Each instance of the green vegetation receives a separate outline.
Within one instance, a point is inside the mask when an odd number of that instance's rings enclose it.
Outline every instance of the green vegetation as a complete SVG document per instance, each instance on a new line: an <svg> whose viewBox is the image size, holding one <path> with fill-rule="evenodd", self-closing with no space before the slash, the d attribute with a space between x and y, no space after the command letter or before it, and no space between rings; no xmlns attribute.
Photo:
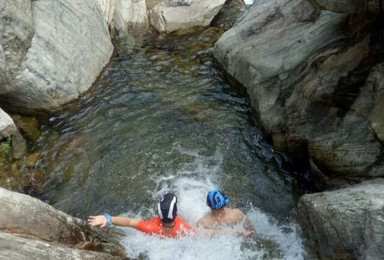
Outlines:
<svg viewBox="0 0 384 260"><path fill-rule="evenodd" d="M7 137L6 140L1 142L0 145L0 161L4 161L8 160L9 156L10 150L12 139L11 137Z"/></svg>

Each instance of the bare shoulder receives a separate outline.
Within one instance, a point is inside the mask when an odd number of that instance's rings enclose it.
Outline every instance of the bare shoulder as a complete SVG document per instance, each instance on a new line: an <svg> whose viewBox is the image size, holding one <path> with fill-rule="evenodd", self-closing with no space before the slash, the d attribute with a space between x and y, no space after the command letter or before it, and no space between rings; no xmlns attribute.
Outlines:
<svg viewBox="0 0 384 260"><path fill-rule="evenodd" d="M230 214L229 214L232 220L237 221L241 221L245 216L243 212L241 210L237 209L231 209Z"/></svg>
<svg viewBox="0 0 384 260"><path fill-rule="evenodd" d="M231 214L234 216L240 217L244 217L244 213L239 209L235 208L236 209L231 209Z"/></svg>
<svg viewBox="0 0 384 260"><path fill-rule="evenodd" d="M210 219L208 215L204 215L202 218L198 219L197 224L198 227L205 227L209 225Z"/></svg>

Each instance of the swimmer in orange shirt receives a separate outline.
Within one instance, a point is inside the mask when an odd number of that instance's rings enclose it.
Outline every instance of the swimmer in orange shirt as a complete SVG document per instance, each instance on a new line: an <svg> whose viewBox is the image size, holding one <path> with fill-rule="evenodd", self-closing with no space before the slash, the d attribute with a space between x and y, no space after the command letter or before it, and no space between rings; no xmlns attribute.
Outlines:
<svg viewBox="0 0 384 260"><path fill-rule="evenodd" d="M166 193L158 205L158 216L148 221L141 220L124 217L113 217L106 213L104 215L92 216L89 217L88 222L90 225L100 227L102 228L108 226L121 226L134 228L148 234L154 234L166 237L176 238L190 234L196 235L199 231L197 229L187 224L181 217L177 216L177 197L171 193ZM206 235L210 236L222 233L224 233L217 230L206 229L202 229L202 232ZM234 234L240 236L249 236L248 232L239 232Z"/></svg>

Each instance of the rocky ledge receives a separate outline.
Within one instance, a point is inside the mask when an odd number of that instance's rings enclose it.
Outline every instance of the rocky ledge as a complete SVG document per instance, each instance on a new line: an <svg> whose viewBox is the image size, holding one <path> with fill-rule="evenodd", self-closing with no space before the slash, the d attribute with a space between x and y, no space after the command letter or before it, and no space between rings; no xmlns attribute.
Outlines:
<svg viewBox="0 0 384 260"><path fill-rule="evenodd" d="M384 179L364 182L361 184L339 190L306 195L302 196L297 207L297 218L305 229L319 251L323 259L371 259L373 260L384 259Z"/></svg>
<svg viewBox="0 0 384 260"><path fill-rule="evenodd" d="M47 204L39 200L23 194L12 192L0 187L0 203L1 207L0 222L0 259L11 259L126 259L124 248L118 243L122 235L118 230L93 228L87 225L85 221L75 218L55 209Z"/></svg>

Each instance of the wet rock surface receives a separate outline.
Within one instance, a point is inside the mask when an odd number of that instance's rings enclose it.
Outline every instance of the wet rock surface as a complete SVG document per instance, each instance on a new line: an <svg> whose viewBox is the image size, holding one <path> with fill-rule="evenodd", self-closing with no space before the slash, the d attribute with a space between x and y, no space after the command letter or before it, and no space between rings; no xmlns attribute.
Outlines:
<svg viewBox="0 0 384 260"><path fill-rule="evenodd" d="M71 259L75 260L90 259L94 260L127 259L126 257L113 256L107 253L88 251L76 248L68 247L58 243L49 242L33 238L27 238L0 231L0 259L19 260L39 259L44 260L52 260Z"/></svg>
<svg viewBox="0 0 384 260"><path fill-rule="evenodd" d="M301 198L298 205L297 215L298 219L306 230L310 238L315 242L315 246L319 249L322 259L384 259L384 251L382 245L384 241L384 179L378 179L339 190L306 195Z"/></svg>
<svg viewBox="0 0 384 260"><path fill-rule="evenodd" d="M227 31L217 43L214 49L214 55L228 73L246 87L252 103L265 130L271 137L276 148L305 158L309 156L315 169L333 178L383 176L381 170L382 145L375 132L371 131L370 112L356 113L353 104L364 97L359 95L359 88L364 89L364 79L350 80L358 74L350 74L357 68L362 67L370 53L370 37L366 33L351 41L348 37L347 15L318 10L307 1L279 1L281 2L258 1L250 9L231 30ZM383 109L379 100L370 111L376 111L376 119ZM374 125L380 127L381 123L377 121ZM375 77L382 75L376 72ZM367 77L369 73L364 72Z"/></svg>
<svg viewBox="0 0 384 260"><path fill-rule="evenodd" d="M0 247L7 243L16 244L25 243L38 244L37 238L46 241L51 242L62 243L61 248L65 246L73 246L84 249L91 248L95 251L105 252L112 255L121 256L125 255L123 247L118 242L121 235L117 230L92 228L86 224L83 220L77 219L55 209L39 200L26 195L13 192L0 188L0 201L2 206L0 218L0 230L19 236L34 239L29 242L23 241L1 234L2 237L7 236L5 240L1 239ZM39 253L35 251L33 253Z"/></svg>
<svg viewBox="0 0 384 260"><path fill-rule="evenodd" d="M12 115L12 119L13 119L17 127L22 133L27 138L33 143L35 143L39 137L40 135L39 123L36 117L26 117L19 115Z"/></svg>

